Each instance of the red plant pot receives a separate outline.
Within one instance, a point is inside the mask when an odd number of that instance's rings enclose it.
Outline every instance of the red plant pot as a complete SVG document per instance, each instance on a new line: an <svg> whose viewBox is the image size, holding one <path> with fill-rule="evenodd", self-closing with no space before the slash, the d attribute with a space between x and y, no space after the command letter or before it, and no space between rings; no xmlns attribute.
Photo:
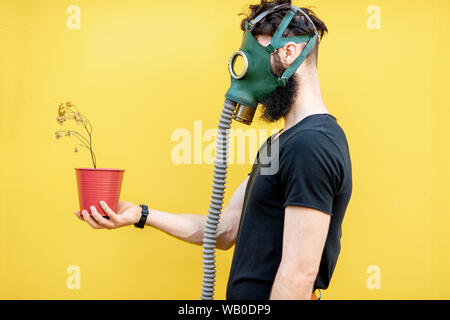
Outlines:
<svg viewBox="0 0 450 320"><path fill-rule="evenodd" d="M117 212L121 188L124 172L126 170L118 169L109 169L75 168L78 188L79 203L80 207L80 212L83 210L90 212L90 206L95 206L98 212L103 216L108 216L101 207L99 203L101 200L105 201L114 212Z"/></svg>

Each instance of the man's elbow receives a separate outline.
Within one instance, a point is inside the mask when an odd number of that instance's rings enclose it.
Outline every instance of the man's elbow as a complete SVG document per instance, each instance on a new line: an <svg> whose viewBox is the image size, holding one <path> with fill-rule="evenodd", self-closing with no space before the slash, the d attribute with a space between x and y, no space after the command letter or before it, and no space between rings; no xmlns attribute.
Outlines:
<svg viewBox="0 0 450 320"><path fill-rule="evenodd" d="M234 241L233 241L229 239L219 239L222 241L218 241L216 244L216 247L221 250L227 250L231 248L234 244Z"/></svg>
<svg viewBox="0 0 450 320"><path fill-rule="evenodd" d="M227 250L231 248L235 243L236 239L236 233L233 225L225 222L224 222L219 225L218 232L216 240L216 247L219 249L223 250Z"/></svg>
<svg viewBox="0 0 450 320"><path fill-rule="evenodd" d="M280 269L280 276L281 280L287 281L296 287L313 286L318 274L318 270L314 268L285 268Z"/></svg>
<svg viewBox="0 0 450 320"><path fill-rule="evenodd" d="M306 273L300 272L294 276L294 283L299 286L312 287L313 287L317 276L317 272L313 274L314 273L310 273L304 272Z"/></svg>

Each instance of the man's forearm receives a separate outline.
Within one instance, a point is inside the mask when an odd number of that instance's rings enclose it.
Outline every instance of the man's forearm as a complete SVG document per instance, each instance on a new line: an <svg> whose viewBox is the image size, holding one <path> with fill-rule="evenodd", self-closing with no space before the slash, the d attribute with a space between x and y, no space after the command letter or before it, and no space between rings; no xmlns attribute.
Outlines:
<svg viewBox="0 0 450 320"><path fill-rule="evenodd" d="M191 214L176 214L164 212L152 209L149 209L149 214L147 218L146 225L154 227L170 235L182 240L196 244L202 244L206 216Z"/></svg>
<svg viewBox="0 0 450 320"><path fill-rule="evenodd" d="M182 240L192 243L201 245L203 241L204 232L207 216L203 215L189 214L176 214L159 211L150 208L146 223L146 225L152 226L170 235ZM249 178L247 177L238 187L230 199L227 205L223 210L217 228L216 245L218 249L229 249L235 242L244 200L245 192L247 184Z"/></svg>
<svg viewBox="0 0 450 320"><path fill-rule="evenodd" d="M203 243L203 238L205 226L206 216L193 214L177 214L164 212L152 209L149 209L149 214L147 218L146 225L154 227L164 232L181 240L200 245ZM220 249L227 249L225 234L228 228L222 219L218 226L217 237L217 247Z"/></svg>

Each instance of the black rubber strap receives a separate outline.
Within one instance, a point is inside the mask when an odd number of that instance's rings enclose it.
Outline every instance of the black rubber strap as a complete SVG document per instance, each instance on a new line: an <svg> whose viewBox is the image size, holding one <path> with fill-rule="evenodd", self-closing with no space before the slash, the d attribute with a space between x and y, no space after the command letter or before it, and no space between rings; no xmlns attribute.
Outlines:
<svg viewBox="0 0 450 320"><path fill-rule="evenodd" d="M147 219L148 213L149 215L148 207L147 205L141 204L140 206L142 209L142 214L140 219L139 222L135 223L134 226L138 228L144 228Z"/></svg>
<svg viewBox="0 0 450 320"><path fill-rule="evenodd" d="M284 7L289 8L286 4L282 4L274 7L265 11L259 15L249 22L249 24L251 28L252 31L253 29L257 23L263 19L263 18L272 13L281 7Z"/></svg>

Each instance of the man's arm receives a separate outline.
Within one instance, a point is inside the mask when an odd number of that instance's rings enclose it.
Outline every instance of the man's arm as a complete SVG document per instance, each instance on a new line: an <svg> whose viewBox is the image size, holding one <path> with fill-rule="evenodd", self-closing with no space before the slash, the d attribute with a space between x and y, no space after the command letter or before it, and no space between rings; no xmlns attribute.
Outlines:
<svg viewBox="0 0 450 320"><path fill-rule="evenodd" d="M314 209L303 207L291 206L287 206L285 210L282 257L271 292L270 299L279 300L302 299L310 300L314 284L318 271L330 223L330 215Z"/></svg>
<svg viewBox="0 0 450 320"><path fill-rule="evenodd" d="M201 245L203 241L204 230L207 216L194 214L175 214L149 209L149 214L147 220L146 225L152 226L177 238L188 242ZM217 248L226 250L233 246L236 239L240 218L242 211L246 187L248 182L248 176L235 191L228 203L221 213L220 219L217 230L217 237L216 242Z"/></svg>
<svg viewBox="0 0 450 320"><path fill-rule="evenodd" d="M203 237L206 219L207 215L187 214L176 214L155 210L150 208L146 223L146 225L152 226L170 235L182 240L192 243L201 245L203 241ZM218 226L217 233L217 248L225 250L230 248L235 242L239 225L240 218L242 211L246 187L248 180L248 176L235 191L227 205L222 212ZM101 202L100 204L109 217L109 219L105 219L96 211L95 207L91 207L91 212L92 216L85 210L82 212L74 211L78 218L85 221L95 229L113 229L138 222L141 216L141 208L129 202L120 201L117 214L109 208L107 204Z"/></svg>

